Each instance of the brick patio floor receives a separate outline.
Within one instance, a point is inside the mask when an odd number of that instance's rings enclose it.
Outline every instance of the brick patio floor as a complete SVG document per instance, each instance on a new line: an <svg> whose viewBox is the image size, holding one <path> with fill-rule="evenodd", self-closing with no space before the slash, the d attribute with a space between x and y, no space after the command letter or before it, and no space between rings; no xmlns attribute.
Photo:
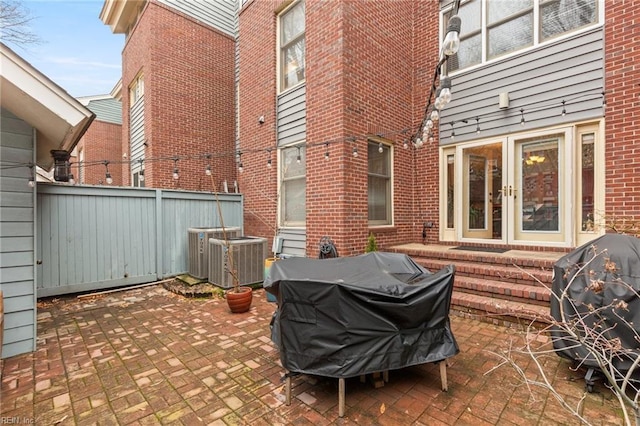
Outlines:
<svg viewBox="0 0 640 426"><path fill-rule="evenodd" d="M371 424L388 425L530 425L581 424L578 420L562 408L550 393L539 389L529 392L509 366L492 369L500 362L495 353L508 347L512 339L522 338L518 331L456 316L451 317L453 331L461 350L448 368L449 392L441 392L438 365L429 364L390 372L390 381L380 388L354 378L346 381L346 410L344 418L338 418L337 380L302 376L293 379L293 403L286 407L278 353L270 340L269 321L276 305L267 302L263 290L255 290L251 312L244 314L230 314L224 300L182 298L157 285L85 298L67 297L40 301L38 312L38 347L35 353L5 359L2 375L0 423L34 423L40 425L130 425L139 424L290 425ZM573 373L568 362L552 354L541 360L557 391L575 405L584 393L583 371ZM593 424L622 424L621 414L614 397L599 383L594 393L587 394L583 404L583 415ZM532 361L523 358L519 364L528 372L534 372Z"/></svg>

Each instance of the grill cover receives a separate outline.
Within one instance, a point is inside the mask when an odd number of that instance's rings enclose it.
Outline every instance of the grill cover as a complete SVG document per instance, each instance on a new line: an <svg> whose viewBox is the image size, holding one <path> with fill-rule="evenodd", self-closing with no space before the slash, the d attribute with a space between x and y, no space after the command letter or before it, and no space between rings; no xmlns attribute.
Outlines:
<svg viewBox="0 0 640 426"><path fill-rule="evenodd" d="M640 354L640 343L634 338L640 330L640 299L635 292L640 292L640 239L622 234L606 234L566 254L555 263L552 289L554 295L551 299L551 315L557 321L569 324L578 317L583 317L587 331L581 331L582 338L593 331L600 332L604 331L603 337L610 340L619 338L623 349L613 359L613 366L624 372L629 371L631 364ZM598 369L599 365L583 344L558 327L553 327L552 332L554 348L559 355L574 361L580 362L582 366ZM628 305L626 309L618 305L621 300ZM566 290L566 297L561 296Z"/></svg>
<svg viewBox="0 0 640 426"><path fill-rule="evenodd" d="M272 263L269 277L264 283L265 290L276 297L278 306L272 321L272 340L279 349L282 364L288 371L337 378L344 378L443 360L458 353L459 349L450 327L449 313L454 277L454 266L450 265L433 274L423 268L406 255L380 252L373 252L361 256L327 259L291 258Z"/></svg>

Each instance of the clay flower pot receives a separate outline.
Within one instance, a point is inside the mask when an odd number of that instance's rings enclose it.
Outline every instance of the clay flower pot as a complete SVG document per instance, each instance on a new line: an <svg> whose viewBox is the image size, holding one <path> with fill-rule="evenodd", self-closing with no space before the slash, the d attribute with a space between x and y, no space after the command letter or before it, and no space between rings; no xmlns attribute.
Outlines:
<svg viewBox="0 0 640 426"><path fill-rule="evenodd" d="M232 313L238 313L247 312L250 308L252 301L252 288L245 286L241 286L236 289L231 289L226 292L226 297L228 305Z"/></svg>

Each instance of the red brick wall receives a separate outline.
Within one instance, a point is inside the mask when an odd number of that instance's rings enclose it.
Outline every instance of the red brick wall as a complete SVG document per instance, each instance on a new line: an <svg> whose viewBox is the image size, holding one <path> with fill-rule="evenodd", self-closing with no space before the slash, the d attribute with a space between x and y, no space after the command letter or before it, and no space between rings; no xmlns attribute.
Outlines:
<svg viewBox="0 0 640 426"><path fill-rule="evenodd" d="M242 151L243 173L239 174L240 187L244 197L244 214L245 234L272 238L276 232L277 191L276 112L276 22L275 11L281 1L259 0L247 4L240 14L240 121L239 125L240 143ZM268 148L274 148L271 154L272 168L267 168ZM261 116L265 117L264 123L258 123Z"/></svg>
<svg viewBox="0 0 640 426"><path fill-rule="evenodd" d="M605 58L606 122L605 126L606 172L606 215L612 218L632 218L636 221L640 220L640 55L640 33L637 26L631 23L640 21L640 10L633 0L620 0L605 2Z"/></svg>
<svg viewBox="0 0 640 426"><path fill-rule="evenodd" d="M219 188L222 181L227 179L230 184L237 179L233 154L235 143L235 79L234 75L235 43L233 38L199 23L174 10L152 1L147 6L134 30L127 41L123 54L123 143L128 152L129 134L129 110L128 87L142 69L144 75L145 93L145 135L148 145L145 152L145 184L149 187L210 191L214 185ZM208 160L202 157L207 154L212 154L213 180L204 173ZM181 178L176 182L172 177L174 163L172 157L181 157L177 164Z"/></svg>
<svg viewBox="0 0 640 426"><path fill-rule="evenodd" d="M123 180L121 163L123 159L121 150L122 144L122 125L100 121L96 119L91 124L81 139L76 147L78 154L83 150L84 154L82 181L80 181L79 163L78 165L79 158L74 159L71 169L77 183L91 185L106 184L106 169L104 165L99 163L105 160L111 162L108 167L113 180L112 186L122 185Z"/></svg>
<svg viewBox="0 0 640 426"><path fill-rule="evenodd" d="M322 1L306 0L306 71L307 145L307 160L307 255L317 256L319 239L327 234L334 240L341 256L363 253L369 232L374 232L380 246L419 240L422 232L422 221L438 222L437 145L417 151L402 149L404 135L398 133L405 128L416 128L422 117L438 51L438 3L406 0L393 2L393 13L389 13L388 2ZM241 68L241 143L243 148L264 148L275 144L275 100L276 10L279 2L258 1L247 4L240 18ZM394 227L369 228L367 214L367 144L364 134L384 133L394 144ZM269 224L276 222L274 198L277 190L276 168L267 172L263 155L254 155L244 158L245 172L241 179L245 200L245 224L248 232L259 234L267 229L258 222L265 218ZM352 156L353 144L344 139L357 134L358 159ZM330 161L324 159L326 140L341 142L329 144ZM256 180L263 183L259 190L251 190L249 182ZM257 125L257 117L263 114L268 118L264 125ZM438 239L435 227L429 236Z"/></svg>

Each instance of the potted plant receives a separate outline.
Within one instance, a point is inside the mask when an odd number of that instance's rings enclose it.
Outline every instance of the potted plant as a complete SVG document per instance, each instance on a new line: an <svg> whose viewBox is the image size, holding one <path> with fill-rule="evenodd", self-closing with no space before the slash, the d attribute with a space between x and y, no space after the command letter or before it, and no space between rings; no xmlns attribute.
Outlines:
<svg viewBox="0 0 640 426"><path fill-rule="evenodd" d="M241 313L249 311L252 301L252 295L253 291L251 287L239 285L239 280L233 254L233 248L227 236L220 204L217 192L213 183L213 176L211 176L212 188L213 188L219 217L220 225L222 229L223 238L225 249L225 264L232 279L232 288L225 292L225 296L228 306L232 313Z"/></svg>

